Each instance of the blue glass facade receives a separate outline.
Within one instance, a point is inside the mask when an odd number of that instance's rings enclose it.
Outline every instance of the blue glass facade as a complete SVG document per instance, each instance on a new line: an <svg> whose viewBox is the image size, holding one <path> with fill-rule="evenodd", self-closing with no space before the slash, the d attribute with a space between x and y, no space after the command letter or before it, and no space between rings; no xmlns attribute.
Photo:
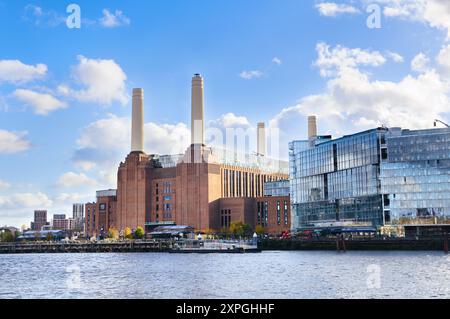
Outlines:
<svg viewBox="0 0 450 319"><path fill-rule="evenodd" d="M384 224L383 205L383 199L380 182L380 169L382 158L382 150L385 145L385 135L388 129L379 128L332 140L316 142L312 141L294 141L289 144L292 217L292 229L330 224L348 224L378 226Z"/></svg>
<svg viewBox="0 0 450 319"><path fill-rule="evenodd" d="M381 176L382 192L385 198L385 214L390 217L388 221L394 224L422 223L428 221L436 223L447 223L450 219L450 129L418 130L409 130L393 129L386 135L387 147L387 158L382 163Z"/></svg>

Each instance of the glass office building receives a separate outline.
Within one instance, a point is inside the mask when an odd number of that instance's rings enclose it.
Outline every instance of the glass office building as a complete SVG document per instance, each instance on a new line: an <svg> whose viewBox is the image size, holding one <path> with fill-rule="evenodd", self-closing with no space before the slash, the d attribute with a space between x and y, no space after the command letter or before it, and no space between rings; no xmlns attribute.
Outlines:
<svg viewBox="0 0 450 319"><path fill-rule="evenodd" d="M447 223L450 219L450 128L423 130L402 130L394 127L386 136L387 146L387 159L383 161L381 168L381 178L382 192L385 197L385 214L390 217L387 221L393 224L438 223Z"/></svg>
<svg viewBox="0 0 450 319"><path fill-rule="evenodd" d="M378 128L333 140L329 139L325 140L294 141L289 145L292 216L292 226L293 230L312 227L322 227L344 225L379 226L384 223L383 206L383 199L380 182L380 168L384 152L386 128Z"/></svg>

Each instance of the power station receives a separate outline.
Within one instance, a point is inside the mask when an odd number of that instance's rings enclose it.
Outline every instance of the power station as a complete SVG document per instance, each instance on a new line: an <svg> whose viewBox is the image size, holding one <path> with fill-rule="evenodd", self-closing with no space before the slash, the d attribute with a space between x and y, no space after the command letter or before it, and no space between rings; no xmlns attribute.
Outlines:
<svg viewBox="0 0 450 319"><path fill-rule="evenodd" d="M288 163L266 157L266 136L264 123L257 123L257 154L246 154L242 157L236 155L234 150L225 150L205 145L204 136L204 82L201 75L195 74L192 79L191 94L191 144L183 154L167 155L153 155L144 153L144 91L141 87L133 89L132 110L131 149L125 160L119 164L117 179L117 190L97 191L97 202L86 204L86 229L88 236L100 235L112 227L122 231L127 227L134 229L140 226L149 230L160 225L181 225L190 226L198 231L217 230L229 227L232 222L242 222L253 226L260 225L270 232L279 233L290 228L290 214L289 193L279 196L265 196L264 189L265 183L279 181L288 179Z"/></svg>

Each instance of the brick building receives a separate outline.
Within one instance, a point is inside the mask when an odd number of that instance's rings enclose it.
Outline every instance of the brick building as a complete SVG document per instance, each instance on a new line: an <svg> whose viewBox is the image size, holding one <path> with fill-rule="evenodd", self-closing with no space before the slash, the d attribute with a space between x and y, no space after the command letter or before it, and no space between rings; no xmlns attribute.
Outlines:
<svg viewBox="0 0 450 319"><path fill-rule="evenodd" d="M217 230L229 225L229 221L234 222L241 221L255 227L258 223L257 213L258 201L267 202L268 208L263 225L270 231L277 232L288 230L290 226L285 224L285 202L289 203L289 196L274 198L264 197L264 186L265 182L284 180L288 178L288 163L265 157L265 133L263 123L258 123L258 154L246 154L243 160L236 160L237 155L216 147L208 147L203 142L203 78L199 75L194 75L192 82L192 129L191 144L184 154L158 156L146 154L143 150L144 141L143 132L143 89L133 89L132 134L131 151L118 168L117 191L109 196L97 196L97 202L86 204L85 211L86 219L85 223L87 235L99 235L102 230L107 231L111 226L121 230L127 227L134 229L139 226L144 227L148 230L156 226L174 224L191 226L198 231ZM279 219L276 207L278 200L281 208Z"/></svg>

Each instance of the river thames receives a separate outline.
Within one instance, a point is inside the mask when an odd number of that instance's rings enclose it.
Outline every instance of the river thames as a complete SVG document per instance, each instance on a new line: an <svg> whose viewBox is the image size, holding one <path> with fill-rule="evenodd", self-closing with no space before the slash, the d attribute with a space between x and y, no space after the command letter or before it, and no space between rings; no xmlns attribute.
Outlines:
<svg viewBox="0 0 450 319"><path fill-rule="evenodd" d="M450 298L450 256L437 252L349 252L345 253L292 251L284 252L273 251L256 254L173 254L166 253L92 254L46 254L0 255L0 298L175 298L179 299L200 298L222 298L227 299L250 298L444 298Z"/></svg>

